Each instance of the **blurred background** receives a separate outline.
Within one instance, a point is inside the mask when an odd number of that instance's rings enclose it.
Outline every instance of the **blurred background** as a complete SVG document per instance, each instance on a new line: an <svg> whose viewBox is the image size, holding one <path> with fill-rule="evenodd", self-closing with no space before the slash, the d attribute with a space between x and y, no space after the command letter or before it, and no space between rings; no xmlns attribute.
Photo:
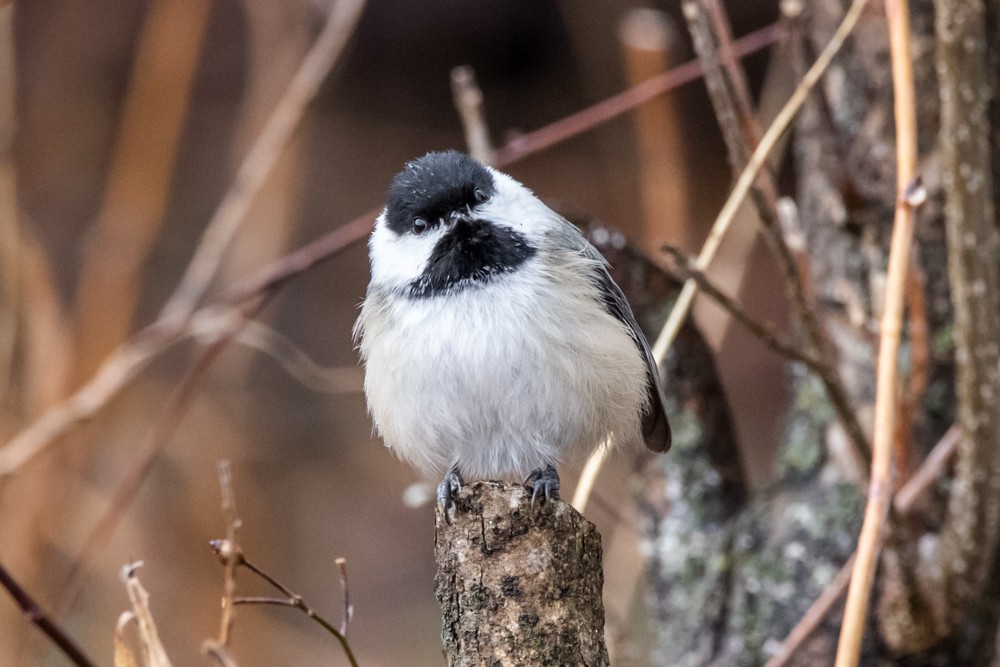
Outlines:
<svg viewBox="0 0 1000 667"><path fill-rule="evenodd" d="M312 389L269 355L241 344L228 345L188 392L189 404L172 419L172 400L203 348L189 338L169 347L98 410L0 483L0 559L102 664L110 664L115 620L130 604L116 574L124 563L138 559L161 635L175 665L202 664L201 642L217 632L223 571L206 544L226 533L215 463L230 459L244 552L335 621L341 614L341 596L334 558L345 557L355 615L349 633L355 653L366 666L441 665L439 608L433 594L432 506L403 500L422 480L371 436L351 332L367 282L367 249L360 241L292 281L256 317L331 374L333 392ZM0 142L4 184L0 372L0 436L6 441L94 376L102 361L131 334L154 322L179 282L205 228L332 10L322 0L97 0L85 3L36 0L3 5ZM573 113L694 55L678 2L642 3L660 14L635 16L636 3L610 0L496 0L492 2L371 0L347 26L347 43L251 205L210 286L208 299L233 291L274 259L380 207L387 184L405 162L430 150L466 147L449 85L452 67L471 64L485 96L485 114L496 145ZM698 80L582 134L513 163L505 169L553 204L621 231L633 246L650 253L666 241L696 251L728 190L732 173L704 84ZM771 352L702 311L705 337L721 354L736 427L746 442L772 442L779 428L785 373ZM336 643L296 610L274 607L240 607L232 645L241 665L346 664ZM635 568L639 532L620 507L634 452L623 452L600 478L590 516L605 536L609 582L617 568ZM752 274L751 304L779 324L785 312L774 272L749 236L719 264L736 289ZM46 641L5 601L0 603L0 665L65 664ZM175 426L112 530L91 537L143 457L159 419ZM777 0L725 2L737 38L776 21ZM772 455L766 446L744 461L753 486L768 484ZM744 61L756 97L771 62L766 48ZM238 579L242 595L269 592L245 572ZM564 471L564 496L571 495L578 467ZM666 191L649 192L646 178L659 178ZM777 70L778 92L793 79Z"/></svg>

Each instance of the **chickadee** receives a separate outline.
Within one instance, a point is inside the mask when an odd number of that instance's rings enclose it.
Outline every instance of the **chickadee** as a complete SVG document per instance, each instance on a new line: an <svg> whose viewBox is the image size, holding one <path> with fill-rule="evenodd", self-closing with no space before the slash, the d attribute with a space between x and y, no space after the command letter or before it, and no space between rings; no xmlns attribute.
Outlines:
<svg viewBox="0 0 1000 667"><path fill-rule="evenodd" d="M525 475L534 501L558 496L559 480L555 465L571 454L591 452L609 437L616 442L643 441L654 453L668 450L672 440L656 363L620 288L611 280L605 260L573 225L545 205L518 181L463 154L451 151L428 154L411 162L394 178L370 240L371 281L354 331L366 369L364 386L370 414L385 443L400 457L425 473L445 473L436 495L447 520L464 475L482 479Z"/></svg>

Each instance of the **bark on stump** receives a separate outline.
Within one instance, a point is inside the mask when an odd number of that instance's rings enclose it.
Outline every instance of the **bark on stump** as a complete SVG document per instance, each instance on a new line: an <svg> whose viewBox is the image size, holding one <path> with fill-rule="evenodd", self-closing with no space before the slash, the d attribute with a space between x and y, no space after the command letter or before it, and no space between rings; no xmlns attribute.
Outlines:
<svg viewBox="0 0 1000 667"><path fill-rule="evenodd" d="M610 664L604 638L603 578L601 537L595 527L568 504L558 499L536 509L534 518L529 511L529 494L519 485L496 482L478 482L464 487L458 495L449 526L439 509L436 515L435 552L437 565L436 592L443 614L442 640L447 663L450 667L537 665L585 665L589 667L605 667Z"/></svg>

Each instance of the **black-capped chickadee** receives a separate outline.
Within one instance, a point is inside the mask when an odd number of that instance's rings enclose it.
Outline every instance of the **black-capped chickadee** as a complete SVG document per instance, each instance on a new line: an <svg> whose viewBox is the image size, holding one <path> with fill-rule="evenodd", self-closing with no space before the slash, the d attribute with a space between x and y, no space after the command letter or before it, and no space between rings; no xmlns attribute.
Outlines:
<svg viewBox="0 0 1000 667"><path fill-rule="evenodd" d="M370 240L371 282L354 331L366 366L365 394L377 431L396 454L425 473L446 473L437 491L446 520L463 475L486 480L524 474L534 500L557 495L560 482L554 466L571 453L589 453L609 438L618 443L644 439L647 448L660 453L670 448L671 438L657 366L622 292L609 275L606 262L577 229L511 177L457 152L430 153L407 164L393 180Z"/></svg>

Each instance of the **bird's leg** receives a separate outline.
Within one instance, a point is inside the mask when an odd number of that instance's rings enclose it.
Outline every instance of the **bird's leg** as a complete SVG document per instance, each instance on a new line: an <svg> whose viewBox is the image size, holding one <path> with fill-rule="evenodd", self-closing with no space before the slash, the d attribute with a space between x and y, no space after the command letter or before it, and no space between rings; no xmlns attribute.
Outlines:
<svg viewBox="0 0 1000 667"><path fill-rule="evenodd" d="M464 482L458 468L457 462L451 468L437 487L437 501L444 515L446 521L449 525L452 524L449 510L454 509L456 505L454 500L455 496L460 490Z"/></svg>
<svg viewBox="0 0 1000 667"><path fill-rule="evenodd" d="M560 482L558 474L553 465L548 465L543 468L539 468L531 471L524 482L524 486L532 491L530 507L533 512L536 500L541 497L542 503L548 502L551 498L559 499L559 494Z"/></svg>

